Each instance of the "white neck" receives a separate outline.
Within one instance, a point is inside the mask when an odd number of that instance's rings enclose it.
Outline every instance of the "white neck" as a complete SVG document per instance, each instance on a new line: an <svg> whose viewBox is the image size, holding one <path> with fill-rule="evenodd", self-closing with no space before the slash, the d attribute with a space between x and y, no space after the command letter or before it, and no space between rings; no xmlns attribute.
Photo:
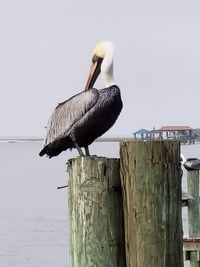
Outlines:
<svg viewBox="0 0 200 267"><path fill-rule="evenodd" d="M106 55L103 60L101 66L101 74L104 84L105 87L107 87L111 86L115 84L113 74L113 65L114 49L113 44L112 46L109 42L105 49L106 51Z"/></svg>
<svg viewBox="0 0 200 267"><path fill-rule="evenodd" d="M105 87L109 87L115 84L114 78L113 75L113 62L108 69L107 71L101 71L101 74L103 81Z"/></svg>

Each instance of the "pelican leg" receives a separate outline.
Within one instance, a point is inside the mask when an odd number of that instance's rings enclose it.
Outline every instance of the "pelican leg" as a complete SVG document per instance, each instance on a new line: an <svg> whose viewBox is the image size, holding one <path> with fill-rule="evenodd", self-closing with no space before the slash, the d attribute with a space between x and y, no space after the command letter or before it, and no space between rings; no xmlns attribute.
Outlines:
<svg viewBox="0 0 200 267"><path fill-rule="evenodd" d="M81 147L76 143L76 141L75 137L72 133L71 137L72 141L73 141L75 146L78 151L80 156L82 157L85 156L82 150L81 151Z"/></svg>
<svg viewBox="0 0 200 267"><path fill-rule="evenodd" d="M85 150L86 156L90 156L89 147L87 146L83 148L85 148Z"/></svg>
<svg viewBox="0 0 200 267"><path fill-rule="evenodd" d="M79 154L81 157L85 156L82 150L78 145L76 142L74 142L75 146L79 153Z"/></svg>

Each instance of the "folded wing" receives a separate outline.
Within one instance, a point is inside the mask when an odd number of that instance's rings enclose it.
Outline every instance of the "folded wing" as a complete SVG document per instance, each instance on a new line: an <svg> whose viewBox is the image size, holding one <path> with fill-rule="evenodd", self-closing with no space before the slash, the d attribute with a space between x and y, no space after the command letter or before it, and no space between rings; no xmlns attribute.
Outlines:
<svg viewBox="0 0 200 267"><path fill-rule="evenodd" d="M82 92L63 102L59 104L58 105L55 109L48 123L47 128L47 134L44 145L45 146L53 142L58 138L62 137L66 135L70 132L70 128L84 116L96 103L98 99L99 95L98 90L96 90L95 88L85 91Z"/></svg>

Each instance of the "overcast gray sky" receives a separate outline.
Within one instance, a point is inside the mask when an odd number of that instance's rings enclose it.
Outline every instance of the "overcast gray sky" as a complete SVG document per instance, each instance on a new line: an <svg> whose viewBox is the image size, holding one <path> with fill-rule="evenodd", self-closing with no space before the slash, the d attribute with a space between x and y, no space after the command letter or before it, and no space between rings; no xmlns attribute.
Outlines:
<svg viewBox="0 0 200 267"><path fill-rule="evenodd" d="M164 125L189 125L193 127L200 127L200 22L200 1L192 1L130 0L112 1L104 0L100 1L90 0L79 1L67 0L0 0L0 93L0 136L45 136L45 131L44 127L57 103L62 101L83 90L88 72L91 58L91 51L98 42L105 39L112 40L116 46L115 63L114 67L115 79L121 89L124 106L122 113L114 127L107 134L129 134L140 128L150 129ZM101 88L102 84L100 78L97 87Z"/></svg>

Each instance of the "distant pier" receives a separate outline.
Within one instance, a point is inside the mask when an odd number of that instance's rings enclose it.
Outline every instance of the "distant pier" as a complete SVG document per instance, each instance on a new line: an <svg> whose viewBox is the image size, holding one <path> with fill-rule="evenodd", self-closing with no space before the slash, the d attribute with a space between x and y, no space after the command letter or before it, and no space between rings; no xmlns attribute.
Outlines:
<svg viewBox="0 0 200 267"><path fill-rule="evenodd" d="M163 126L158 129L153 128L152 130L143 129L139 129L139 130L133 133L134 139L135 140L175 140L180 141L181 144L192 144L199 143L200 141L200 129L194 129L189 126Z"/></svg>

